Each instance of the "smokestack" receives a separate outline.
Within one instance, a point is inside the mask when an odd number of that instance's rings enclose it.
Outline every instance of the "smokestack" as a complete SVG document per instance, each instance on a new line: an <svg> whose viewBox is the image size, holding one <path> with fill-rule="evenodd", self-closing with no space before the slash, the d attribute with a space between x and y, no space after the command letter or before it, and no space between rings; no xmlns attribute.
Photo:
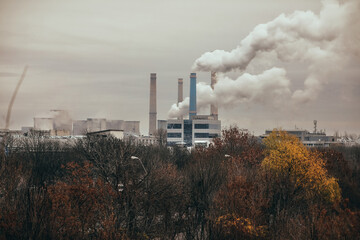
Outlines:
<svg viewBox="0 0 360 240"><path fill-rule="evenodd" d="M155 133L156 129L157 114L156 109L156 73L151 73L150 76L150 98L149 117L149 135L153 135Z"/></svg>
<svg viewBox="0 0 360 240"><path fill-rule="evenodd" d="M179 103L183 101L183 80L182 78L178 78L178 102L177 102L179 106ZM180 119L178 120L182 120L184 118L181 116L177 118Z"/></svg>
<svg viewBox="0 0 360 240"><path fill-rule="evenodd" d="M210 109L210 115L214 117L215 120L218 120L218 106L214 104L211 104ZM216 72L211 72L211 86L212 90L214 90L214 86L217 82L217 79Z"/></svg>
<svg viewBox="0 0 360 240"><path fill-rule="evenodd" d="M190 76L190 98L189 113L189 117L190 121L192 116L196 116L197 112L196 107L196 73L191 73Z"/></svg>

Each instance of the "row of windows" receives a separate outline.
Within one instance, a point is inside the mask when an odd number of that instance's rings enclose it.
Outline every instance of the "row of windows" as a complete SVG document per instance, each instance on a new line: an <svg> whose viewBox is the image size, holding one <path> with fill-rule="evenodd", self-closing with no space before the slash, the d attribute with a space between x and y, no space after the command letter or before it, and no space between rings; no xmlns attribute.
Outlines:
<svg viewBox="0 0 360 240"><path fill-rule="evenodd" d="M214 133L196 133L194 134L195 138L214 138L218 137L218 134Z"/></svg>
<svg viewBox="0 0 360 240"><path fill-rule="evenodd" d="M218 124L194 124L194 128L197 129L220 129L220 125Z"/></svg>
<svg viewBox="0 0 360 240"><path fill-rule="evenodd" d="M182 136L182 134L180 133L167 133L167 137L170 138L181 138Z"/></svg>
<svg viewBox="0 0 360 240"><path fill-rule="evenodd" d="M197 129L220 129L220 125L218 124L194 124L194 128ZM167 129L180 129L182 128L182 124L178 123L170 123L167 125Z"/></svg>
<svg viewBox="0 0 360 240"><path fill-rule="evenodd" d="M182 128L182 124L176 124L178 123L174 124L170 123L167 125L167 129L181 129Z"/></svg>
<svg viewBox="0 0 360 240"><path fill-rule="evenodd" d="M218 137L218 134L214 133L194 133L196 139L197 138L214 138ZM167 133L167 137L170 138L180 138L182 137L182 133Z"/></svg>

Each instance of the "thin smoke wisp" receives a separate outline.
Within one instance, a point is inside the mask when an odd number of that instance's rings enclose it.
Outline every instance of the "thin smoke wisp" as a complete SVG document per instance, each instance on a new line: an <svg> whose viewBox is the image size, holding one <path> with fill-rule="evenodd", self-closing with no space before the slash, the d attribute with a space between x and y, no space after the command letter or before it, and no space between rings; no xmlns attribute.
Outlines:
<svg viewBox="0 0 360 240"><path fill-rule="evenodd" d="M12 96L9 104L7 113L6 118L5 125L5 129L9 129L10 122L12 109L14 103L18 92L23 81L25 77L26 73L28 69L28 66L25 66L22 74L16 87Z"/></svg>

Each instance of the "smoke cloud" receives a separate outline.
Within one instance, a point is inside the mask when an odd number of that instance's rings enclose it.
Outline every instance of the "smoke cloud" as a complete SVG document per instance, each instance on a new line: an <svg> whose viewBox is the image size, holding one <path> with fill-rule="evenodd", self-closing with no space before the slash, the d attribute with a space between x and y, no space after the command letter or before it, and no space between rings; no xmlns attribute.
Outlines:
<svg viewBox="0 0 360 240"><path fill-rule="evenodd" d="M329 74L340 69L351 56L360 57L360 30L358 26L360 22L360 1L356 0L348 1L342 4L334 0L327 0L322 2L322 9L318 15L310 11L296 11L289 15L282 14L270 22L256 26L252 32L240 42L239 46L230 51L218 50L205 53L194 62L193 69L197 71L214 71L220 73L226 73L230 71L241 71L242 75L234 81L224 75L218 77L218 81L213 92L202 84L198 84L198 102L210 104L216 102L219 106L247 102L256 102L278 104L286 98L293 104L304 103L315 99L327 81ZM299 62L308 65L304 82L304 89L296 89L291 92L290 85L291 81L286 76L286 70L275 66L257 75L251 75L245 72L250 64L256 64L256 60L262 59L264 53L272 53L276 58L273 62ZM172 106L169 112L169 118L184 114L187 102L185 101L177 106Z"/></svg>
<svg viewBox="0 0 360 240"><path fill-rule="evenodd" d="M291 95L290 86L290 82L286 75L285 70L280 68L272 68L258 75L253 75L246 73L235 80L233 80L225 76L217 76L222 80L215 85L213 90L210 85L201 82L197 84L197 107L200 109L212 104L217 105L220 107L230 107L242 103L255 102L265 104L270 103L279 106ZM187 114L189 107L189 98L187 98L182 102L178 104L173 104L169 112L169 117L173 118L178 116Z"/></svg>

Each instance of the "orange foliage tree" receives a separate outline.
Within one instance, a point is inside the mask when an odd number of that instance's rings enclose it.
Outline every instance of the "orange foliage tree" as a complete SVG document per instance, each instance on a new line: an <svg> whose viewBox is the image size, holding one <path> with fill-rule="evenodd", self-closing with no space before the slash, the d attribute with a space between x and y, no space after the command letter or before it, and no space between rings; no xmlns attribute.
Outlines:
<svg viewBox="0 0 360 240"><path fill-rule="evenodd" d="M114 231L115 221L112 200L114 193L111 187L100 179L96 179L91 176L91 164L85 162L82 166L76 163L72 162L67 164L65 168L71 172L64 181L59 181L48 188L50 198L52 206L50 219L53 237L56 239L87 239L91 238L104 239L115 239L120 238L121 232Z"/></svg>

